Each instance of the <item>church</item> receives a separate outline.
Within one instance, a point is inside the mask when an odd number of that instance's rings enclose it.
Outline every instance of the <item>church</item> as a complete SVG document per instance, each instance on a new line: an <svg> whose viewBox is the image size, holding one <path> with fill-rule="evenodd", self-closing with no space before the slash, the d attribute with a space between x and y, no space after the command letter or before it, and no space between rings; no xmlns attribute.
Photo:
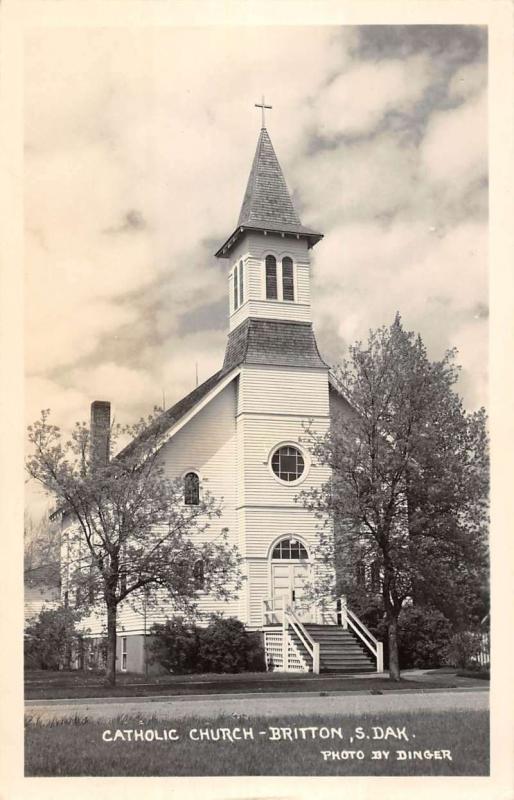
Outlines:
<svg viewBox="0 0 514 800"><path fill-rule="evenodd" d="M257 146L237 223L214 255L226 264L228 301L228 335L222 368L164 413L166 430L161 455L169 479L183 479L184 503L198 504L203 490L223 500L223 516L211 524L211 536L227 527L231 544L237 545L242 558L243 586L230 602L217 601L207 595L200 597L199 610L206 615L214 611L239 618L251 631L262 631L268 669L307 671L357 671L382 669L381 646L340 599L309 608L302 601L303 587L317 567L314 554L317 536L317 519L295 499L300 490L318 486L327 479L327 468L314 463L304 442L306 422L318 433L325 433L336 410L347 411L349 406L338 390L317 345L311 318L311 253L323 234L301 224L263 118ZM118 670L142 672L145 666L145 638L153 622L163 622L161 613L121 606L118 616ZM110 404L99 401L92 404L92 432L109 426ZM100 630L90 621L91 634L98 637Z"/></svg>

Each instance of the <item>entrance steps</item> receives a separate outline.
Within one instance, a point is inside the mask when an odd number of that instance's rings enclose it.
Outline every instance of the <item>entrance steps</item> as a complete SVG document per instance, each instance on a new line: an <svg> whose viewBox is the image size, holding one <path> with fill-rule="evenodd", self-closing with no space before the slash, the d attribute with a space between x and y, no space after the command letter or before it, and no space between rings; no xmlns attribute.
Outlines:
<svg viewBox="0 0 514 800"><path fill-rule="evenodd" d="M353 632L340 626L330 625L304 624L305 629L312 639L320 645L320 673L374 672L376 668L375 660L370 652ZM292 638L297 649L301 654L308 667L309 672L313 670L312 657L294 630L289 629L288 633Z"/></svg>
<svg viewBox="0 0 514 800"><path fill-rule="evenodd" d="M334 626L308 624L304 626L312 638L320 644L320 672L355 672L376 671L375 660L370 652L353 632L340 626Z"/></svg>
<svg viewBox="0 0 514 800"><path fill-rule="evenodd" d="M267 669L288 672L299 671L321 673L381 672L383 668L383 646L359 618L348 608L345 597L330 599L306 611L283 597L263 600L263 634Z"/></svg>

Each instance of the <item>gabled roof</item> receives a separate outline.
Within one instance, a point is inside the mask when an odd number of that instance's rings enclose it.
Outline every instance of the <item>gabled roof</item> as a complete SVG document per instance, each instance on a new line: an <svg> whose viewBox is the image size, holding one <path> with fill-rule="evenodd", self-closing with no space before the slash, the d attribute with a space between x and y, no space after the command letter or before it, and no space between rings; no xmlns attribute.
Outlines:
<svg viewBox="0 0 514 800"><path fill-rule="evenodd" d="M260 134L236 229L215 255L219 257L228 257L230 249L240 234L245 230L271 231L306 237L311 248L323 235L302 225L289 193L282 171L266 128L262 128Z"/></svg>
<svg viewBox="0 0 514 800"><path fill-rule="evenodd" d="M127 445L116 457L116 459L122 459L137 452L138 445L145 441L149 436L154 434L163 435L178 423L213 390L219 385L231 370L224 367L215 373L192 391L161 414L158 417L149 428Z"/></svg>
<svg viewBox="0 0 514 800"><path fill-rule="evenodd" d="M319 368L328 368L319 353L311 323L257 318L248 318L229 334L223 369L231 369L242 364L260 364L278 366L289 366Z"/></svg>

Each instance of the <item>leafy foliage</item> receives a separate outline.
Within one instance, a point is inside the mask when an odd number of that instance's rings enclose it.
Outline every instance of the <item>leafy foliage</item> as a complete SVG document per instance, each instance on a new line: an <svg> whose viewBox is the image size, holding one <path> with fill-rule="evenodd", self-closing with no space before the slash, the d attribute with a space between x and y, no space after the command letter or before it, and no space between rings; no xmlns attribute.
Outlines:
<svg viewBox="0 0 514 800"><path fill-rule="evenodd" d="M171 673L188 674L198 671L200 642L198 630L192 622L187 622L180 617L175 617L162 624L154 624L150 630L149 648L151 663L158 664Z"/></svg>
<svg viewBox="0 0 514 800"><path fill-rule="evenodd" d="M324 520L318 555L323 561L336 564L337 586L324 586L322 590L346 594L352 603L370 591L357 578L357 563L375 564L380 574L380 596L388 628L391 677L399 678L397 630L398 617L407 598L417 603L440 605L464 625L472 605L481 614L487 595L488 450L484 409L468 414L454 388L458 375L454 351L448 351L440 361L430 362L421 338L403 329L399 314L392 325L370 333L366 346L359 342L350 348L350 356L335 373L341 392L348 402L324 437L307 431L311 449L318 462L331 467L331 477L321 488L302 493L303 502Z"/></svg>
<svg viewBox="0 0 514 800"><path fill-rule="evenodd" d="M459 631L453 635L447 644L444 653L447 663L461 669L467 669L480 668L477 659L481 649L482 640L482 636L480 632L472 631Z"/></svg>
<svg viewBox="0 0 514 800"><path fill-rule="evenodd" d="M259 635L247 631L242 622L232 617L225 618L221 615L212 615L208 626L202 627L186 622L179 618L170 619L163 625L154 625L151 632L152 636L150 647L153 663L159 663L172 673L237 673L247 671L265 671L264 653Z"/></svg>
<svg viewBox="0 0 514 800"><path fill-rule="evenodd" d="M84 423L76 423L69 441L64 441L60 429L50 424L48 411L43 411L40 419L27 429L32 452L27 461L27 470L55 499L64 517L63 543L67 550L65 569L65 590L79 608L86 609L101 603L106 611L108 644L107 677L112 684L115 678L116 611L120 603L127 599L135 603L144 601L148 608L170 602L190 616L196 611L199 587L217 598L226 599L240 586L239 557L236 548L229 545L226 528L215 536L207 532L211 520L221 516L221 506L206 492L196 506L183 503L183 481L167 479L162 461L161 450L167 425L165 414L156 413L132 426L114 426L110 433L110 448L112 453L120 436L128 437L133 441L113 459L99 460L92 445L89 427ZM198 581L198 563L202 564L202 587Z"/></svg>
<svg viewBox="0 0 514 800"><path fill-rule="evenodd" d="M58 526L48 519L35 520L25 512L24 525L24 581L26 586L57 586L60 581L60 538Z"/></svg>
<svg viewBox="0 0 514 800"><path fill-rule="evenodd" d="M53 609L43 609L37 617L28 623L24 633L24 657L26 669L36 669L53 670L63 668L66 664L68 651L72 640L78 639L75 627L79 616L63 606Z"/></svg>
<svg viewBox="0 0 514 800"><path fill-rule="evenodd" d="M400 664L402 668L433 668L441 666L445 663L445 650L452 636L452 626L449 620L438 610L430 607L408 606L401 610L398 621L398 641L400 657Z"/></svg>

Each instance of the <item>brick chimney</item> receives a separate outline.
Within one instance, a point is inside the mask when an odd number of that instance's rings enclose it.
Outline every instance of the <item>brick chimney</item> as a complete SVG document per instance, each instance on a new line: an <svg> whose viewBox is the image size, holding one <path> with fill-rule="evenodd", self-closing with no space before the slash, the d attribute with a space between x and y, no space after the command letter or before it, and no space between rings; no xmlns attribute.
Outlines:
<svg viewBox="0 0 514 800"><path fill-rule="evenodd" d="M108 463L109 459L110 426L111 424L111 406L109 401L94 401L91 405L90 440L90 457L91 467L102 466Z"/></svg>

